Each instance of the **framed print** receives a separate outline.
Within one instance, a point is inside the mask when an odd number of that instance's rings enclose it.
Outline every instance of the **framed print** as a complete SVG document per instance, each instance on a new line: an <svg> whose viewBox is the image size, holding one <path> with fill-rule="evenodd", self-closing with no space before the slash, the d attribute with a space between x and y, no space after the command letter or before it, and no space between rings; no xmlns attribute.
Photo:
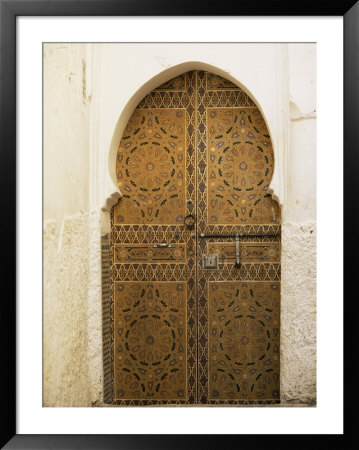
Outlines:
<svg viewBox="0 0 359 450"><path fill-rule="evenodd" d="M2 437L2 448L160 448L207 445L204 439L233 443L295 438L305 440L324 436L343 441L343 279L342 212L345 204L351 247L355 241L352 188L356 162L358 68L356 48L359 8L354 1L330 8L306 4L296 7L278 3L268 12L266 2L233 5L230 16L213 5L170 5L164 2L86 1L23 2L1 0L1 152L7 215L3 215L4 281L3 374L6 416ZM347 305L348 330L356 314ZM346 417L346 435L352 420Z"/></svg>

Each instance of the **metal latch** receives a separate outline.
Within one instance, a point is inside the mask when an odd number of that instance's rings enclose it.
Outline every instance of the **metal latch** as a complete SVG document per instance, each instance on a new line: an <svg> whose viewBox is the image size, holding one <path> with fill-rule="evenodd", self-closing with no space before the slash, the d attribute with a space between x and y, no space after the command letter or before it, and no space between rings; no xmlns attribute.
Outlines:
<svg viewBox="0 0 359 450"><path fill-rule="evenodd" d="M203 268L206 269L217 269L218 267L218 255L216 254L204 254L203 257Z"/></svg>
<svg viewBox="0 0 359 450"><path fill-rule="evenodd" d="M240 238L270 236L278 236L278 233L264 233L250 234L252 233L244 234L239 233L235 234L210 234L200 233L199 236L201 238L235 238L235 250L236 250L235 254L236 258L235 267L240 268L241 267L240 258ZM204 262L204 268L213 268L212 266L206 267L206 262ZM204 259L207 256L218 256L216 255L204 255ZM195 238L195 232L190 236Z"/></svg>
<svg viewBox="0 0 359 450"><path fill-rule="evenodd" d="M235 254L236 258L235 266L236 268L240 268L241 267L240 260L240 247L239 234L236 234L235 237L235 246L236 250Z"/></svg>
<svg viewBox="0 0 359 450"><path fill-rule="evenodd" d="M268 237L279 236L279 233L248 233L244 234L240 233L234 234L209 234L201 233L197 236L200 238L235 238L236 260L235 265L236 269L241 267L240 258L240 238L257 237ZM207 262L205 258L214 256L217 257L217 255L204 255L203 259L204 261L204 268L215 268L211 266L206 266ZM191 233L191 237L194 238L196 237L196 233Z"/></svg>
<svg viewBox="0 0 359 450"><path fill-rule="evenodd" d="M172 248L172 244L170 243L154 243L153 246L153 248Z"/></svg>

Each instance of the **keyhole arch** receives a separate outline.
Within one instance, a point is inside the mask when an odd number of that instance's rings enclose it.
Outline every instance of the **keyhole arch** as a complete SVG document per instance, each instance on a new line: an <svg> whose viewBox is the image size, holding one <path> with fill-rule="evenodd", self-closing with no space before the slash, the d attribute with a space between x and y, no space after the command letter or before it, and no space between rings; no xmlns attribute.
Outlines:
<svg viewBox="0 0 359 450"><path fill-rule="evenodd" d="M254 101L239 86L208 71L186 71L183 86L180 76L166 82L142 99L129 120L118 149L116 164L116 177L123 190L123 200L113 207L111 241L114 316L110 319L119 327L115 339L113 366L118 377L114 381L115 402L122 404L145 401L204 403L223 397L228 401L235 396L239 402L246 401L248 382L236 385L236 393L229 379L222 387L223 367L221 377L212 377L209 385L204 377L198 375L197 387L184 365L186 360L192 372L196 363L204 374L207 355L215 376L218 349L214 342L206 351L205 322L215 326L223 320L222 307L207 311L206 302L198 302L198 316L195 311L196 299L208 298L208 305L216 303L216 285L208 285L201 265L194 262L194 254L220 253L224 260L223 277L228 287L224 295L230 299L224 306L238 310L237 281L250 280L250 296L260 300L263 293L257 281L272 284L264 286L265 303L243 304L253 321L260 307L273 313L273 324L278 310L279 250L279 216L261 205L268 204L267 192L274 167L269 133L264 120ZM154 354L151 349L146 360L147 353L132 345L132 329L149 320L154 324L172 327L174 341L166 349L162 367L152 367ZM233 236L233 233L267 235L277 238L274 244L259 240L249 247L243 247L242 258L250 258L240 266L233 266L233 249L225 242L210 251L205 241L197 239L202 235ZM249 372L251 395L265 396L270 402L278 399L278 355L265 360L269 371L265 376L272 386L271 391L262 392L268 384L258 383L262 373ZM198 235L189 234L183 224L185 214L192 212L187 198L194 200L198 218ZM266 340L266 345L250 349L251 365L264 359L264 351L272 348L278 353L278 346ZM277 335L263 334L265 322L257 316L259 340L278 339ZM230 355L229 347L224 356L227 360L248 359L247 353ZM188 337L192 332L197 338L184 338L184 322L188 327ZM149 346L155 337L152 332L144 337ZM248 322L236 314L243 327ZM177 242L172 241L177 230L180 234ZM178 302L172 306L168 300L173 297ZM180 169L187 177L186 188ZM172 386L166 379L171 371ZM200 279L198 293L193 290ZM180 355L172 354L178 347ZM228 372L227 376L233 379L233 372ZM238 280L238 268L243 272ZM191 272L182 271L186 265ZM253 260L260 264L255 268Z"/></svg>
<svg viewBox="0 0 359 450"><path fill-rule="evenodd" d="M255 92L250 91L240 80L236 78L227 71L223 69L201 61L189 61L171 67L163 71L156 74L130 95L128 101L120 114L114 130L109 148L107 161L109 177L112 188L112 192L107 197L103 203L102 212L109 212L112 207L119 199L123 194L118 185L116 173L116 159L119 146L128 122L137 107L146 96L160 86L181 75L194 70L202 70L219 76L241 89L248 97L252 99L259 111L267 127L272 145L274 158L274 170L269 185L268 192L277 203L282 206L283 202L276 191L272 186L280 186L279 168L283 165L282 157L279 153L271 128L266 115L262 108L260 99L257 99Z"/></svg>

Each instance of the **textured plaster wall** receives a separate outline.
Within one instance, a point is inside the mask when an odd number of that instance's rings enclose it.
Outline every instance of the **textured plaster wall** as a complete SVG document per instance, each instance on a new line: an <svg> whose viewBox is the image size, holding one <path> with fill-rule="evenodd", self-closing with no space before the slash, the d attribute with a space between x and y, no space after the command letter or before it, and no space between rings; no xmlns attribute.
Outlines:
<svg viewBox="0 0 359 450"><path fill-rule="evenodd" d="M44 388L44 406L90 406L102 397L102 366L101 317L101 283L100 246L97 240L100 222L98 213L93 212L64 217L59 241L56 235L56 221L46 221L44 225L43 243L44 253L44 313L43 318L44 332L43 336Z"/></svg>
<svg viewBox="0 0 359 450"><path fill-rule="evenodd" d="M45 44L43 48L44 68L44 97L43 110L44 132L43 172L44 182L44 219L56 220L56 233L59 235L63 218L70 215L88 211L89 194L89 99L87 95L86 76L87 71L86 62L86 45L59 44Z"/></svg>
<svg viewBox="0 0 359 450"><path fill-rule="evenodd" d="M44 292L43 338L43 390L45 406L89 406L102 397L101 286L100 220L100 210L90 212L89 198L90 186L90 121L91 101L87 88L87 49L85 45L63 44L45 44L44 49L44 174L43 283Z"/></svg>
<svg viewBox="0 0 359 450"><path fill-rule="evenodd" d="M311 405L316 403L316 49L315 45L299 44L290 44L288 48L289 106L289 142L286 158L286 193L282 208L282 269L281 292L281 392L282 402L304 402Z"/></svg>
<svg viewBox="0 0 359 450"><path fill-rule="evenodd" d="M44 348L44 406L80 406L89 404L90 399L88 348L87 302L89 273L88 268L88 251L84 251L88 246L88 214L75 216L64 220L59 250L56 235L56 223L52 221L45 223L44 232L44 332L43 336Z"/></svg>
<svg viewBox="0 0 359 450"><path fill-rule="evenodd" d="M286 250L282 252L281 306L281 394L282 402L298 401L312 404L316 403L316 226L314 221L300 224L286 222L282 227L282 247Z"/></svg>
<svg viewBox="0 0 359 450"><path fill-rule="evenodd" d="M109 208L118 199L109 168L113 151L130 114L144 93L143 86L149 91L166 79L153 78L185 61L203 61L218 67L232 79L240 80L254 94L265 114L271 129L277 162L273 188L282 205L281 367L281 398L284 405L303 403L313 405L316 400L316 116L315 45L294 44L274 46L229 45L216 50L200 46L186 47L175 53L169 45L156 46L118 45L50 44L45 50L44 68L45 108L44 131L44 405L49 406L89 406L103 403L101 273L100 235L109 231ZM245 59L252 60L256 56L257 65L244 64Z"/></svg>

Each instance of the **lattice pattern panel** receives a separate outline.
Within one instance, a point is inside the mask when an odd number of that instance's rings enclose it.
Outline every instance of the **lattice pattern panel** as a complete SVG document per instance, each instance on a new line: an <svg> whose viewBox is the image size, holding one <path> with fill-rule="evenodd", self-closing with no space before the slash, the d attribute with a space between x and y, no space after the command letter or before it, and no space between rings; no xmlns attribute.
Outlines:
<svg viewBox="0 0 359 450"><path fill-rule="evenodd" d="M186 282L163 283L157 282L126 282L115 283L115 317L118 317L115 338L115 372L117 376L115 380L115 390L117 398L132 399L151 399L178 400L186 398L186 297Z"/></svg>
<svg viewBox="0 0 359 450"><path fill-rule="evenodd" d="M195 273L195 241L183 223L184 216L195 209L195 72L190 72L166 83L143 99L131 118L120 143L116 167L118 183L124 196L112 210L111 257L113 342L112 347L114 376L112 381L113 403L120 405L193 404L197 398L197 323ZM162 243L171 243L171 247L156 247ZM126 297L128 305L119 305Z"/></svg>
<svg viewBox="0 0 359 450"><path fill-rule="evenodd" d="M111 312L111 279L110 242L109 234L101 235L101 255L102 277L102 307L103 329L103 349L104 381L104 403L111 403L112 399L112 380L113 376L112 363L113 359L112 350L112 346L113 332Z"/></svg>
<svg viewBox="0 0 359 450"><path fill-rule="evenodd" d="M270 237L256 237L249 240L241 240L241 267L237 269L228 256L221 260L223 253L222 247L228 245L233 254L233 239L199 239L197 247L198 313L198 402L204 404L247 404L247 402L259 402L277 403L280 396L257 396L251 391L252 395L246 397L244 387L239 384L242 390L241 396L234 384L236 391L232 391L233 381L227 372L216 371L222 367L213 365L214 360L210 358L211 350L211 312L209 300L210 286L219 286L232 283L238 287L244 282L254 282L261 284L280 281L280 261L279 257L280 229L280 209L267 193L268 186L273 172L273 154L270 138L263 119L256 105L243 91L231 89L216 76L210 77L206 72L198 71L197 76L197 124L198 172L197 209L198 233L211 234L232 234L265 233L277 235ZM209 245L219 257L219 269L209 270L203 269L202 257L209 252ZM262 249L267 255L268 259L264 260L253 259L253 247L249 256L250 245L255 246L264 244L273 246L274 254L268 255L269 250ZM279 373L272 379L271 388L279 393ZM211 393L212 383L218 383L217 387L212 389L219 395ZM223 390L222 384L231 388ZM224 398L224 391L229 394ZM218 89L211 90L215 85Z"/></svg>
<svg viewBox="0 0 359 450"><path fill-rule="evenodd" d="M185 111L174 109L154 110L135 110L126 128L117 156L117 177L119 186L123 193L122 205L116 217L117 223L145 224L158 223L174 224L183 222L185 215L185 189L186 149Z"/></svg>
<svg viewBox="0 0 359 450"><path fill-rule="evenodd" d="M208 198L207 224L222 224L251 222L256 223L278 223L279 217L279 208L276 202L272 201L271 197L267 192L273 172L274 163L272 146L267 128L258 108L207 108L207 126L208 132L207 155Z"/></svg>
<svg viewBox="0 0 359 450"><path fill-rule="evenodd" d="M245 282L209 282L208 287L209 317L209 397L210 401L234 399L279 400L279 283L270 282L266 283Z"/></svg>
<svg viewBox="0 0 359 450"><path fill-rule="evenodd" d="M224 89L229 89L232 91L240 90L240 88L230 81L218 75L211 73L206 72L208 73L205 74L206 80L206 90L209 91L214 90L216 91Z"/></svg>

